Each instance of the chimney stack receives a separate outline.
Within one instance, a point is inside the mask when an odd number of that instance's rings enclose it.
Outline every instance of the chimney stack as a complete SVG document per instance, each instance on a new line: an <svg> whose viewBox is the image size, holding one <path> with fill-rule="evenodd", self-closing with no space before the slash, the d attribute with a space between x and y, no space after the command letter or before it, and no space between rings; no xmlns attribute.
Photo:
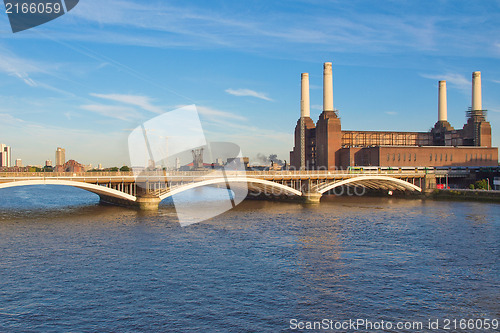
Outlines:
<svg viewBox="0 0 500 333"><path fill-rule="evenodd" d="M302 73L301 76L301 102L300 100L301 106L301 118L305 118L310 117L310 111L309 80L309 74L307 73Z"/></svg>
<svg viewBox="0 0 500 333"><path fill-rule="evenodd" d="M447 98L446 81L442 80L444 81L439 81L439 86L438 107L438 121L441 122L446 122L447 120Z"/></svg>
<svg viewBox="0 0 500 333"><path fill-rule="evenodd" d="M478 110L482 110L481 81L481 71L477 71L472 73L472 111Z"/></svg>
<svg viewBox="0 0 500 333"><path fill-rule="evenodd" d="M323 91L323 110L326 111L334 111L333 104L333 87L332 68L332 64L331 62L328 62L324 63L324 71L323 76L324 74Z"/></svg>

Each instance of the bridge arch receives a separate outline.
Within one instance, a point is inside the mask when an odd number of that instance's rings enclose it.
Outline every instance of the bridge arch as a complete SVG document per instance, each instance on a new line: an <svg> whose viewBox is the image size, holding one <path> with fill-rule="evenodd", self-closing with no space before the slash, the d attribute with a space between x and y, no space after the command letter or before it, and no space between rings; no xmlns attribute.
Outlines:
<svg viewBox="0 0 500 333"><path fill-rule="evenodd" d="M232 183L245 183L258 184L271 187L272 188L277 188L287 193L299 196L302 196L302 192L295 189L286 185L266 180L259 179L255 178L231 177L226 178L216 178L187 184L176 187L170 191L159 196L161 201L169 197L191 189L209 185Z"/></svg>
<svg viewBox="0 0 500 333"><path fill-rule="evenodd" d="M40 180L34 180L16 181L5 183L0 184L0 189L5 188L24 186L43 185L57 185L70 186L78 188L100 195L121 199L128 201L136 201L136 197L120 191L102 186L98 185L85 183L81 182L62 180L54 179L46 179Z"/></svg>
<svg viewBox="0 0 500 333"><path fill-rule="evenodd" d="M422 192L421 188L415 185L401 179L386 176L372 175L367 176L359 176L346 179L332 183L324 185L318 188L318 193L323 194L337 187L344 185L360 185L371 188L376 189L387 189L406 190Z"/></svg>

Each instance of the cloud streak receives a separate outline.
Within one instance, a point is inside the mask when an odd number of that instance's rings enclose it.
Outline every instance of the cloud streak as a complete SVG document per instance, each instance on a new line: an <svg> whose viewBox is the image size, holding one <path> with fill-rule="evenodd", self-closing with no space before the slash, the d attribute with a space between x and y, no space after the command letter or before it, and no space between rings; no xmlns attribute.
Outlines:
<svg viewBox="0 0 500 333"><path fill-rule="evenodd" d="M141 115L134 108L123 106L108 105L92 104L87 105L83 105L79 108L89 111L94 112L103 116L121 120L128 121L134 119L142 118Z"/></svg>
<svg viewBox="0 0 500 333"><path fill-rule="evenodd" d="M247 118L236 114L224 111L217 110L209 107L203 106L199 106L197 105L196 107L199 113L202 115L215 119L220 119L224 118L229 119L244 121L245 121L249 120Z"/></svg>
<svg viewBox="0 0 500 333"><path fill-rule="evenodd" d="M311 1L293 1L295 9L287 9L281 1L266 5L266 12L251 8L243 4L234 3L230 6L219 6L207 5L202 2L179 6L158 2L143 2L128 0L111 0L104 2L97 0L88 0L80 3L72 12L79 29L87 22L107 27L98 33L82 33L77 29L66 31L74 39L96 39L100 42L159 47L230 48L252 52L273 49L288 52L291 46L297 52L333 51L337 52L390 53L405 51L435 52L438 48L442 54L454 54L460 49L472 54L479 50L498 56L499 44L488 37L500 34L500 29L494 24L500 16L492 13L488 18L474 5L465 6L464 10L468 15L453 14L453 2L426 6L424 11L420 6L409 4L402 6L389 2L377 6L377 10L359 11L359 5L354 2L347 5L336 2L321 2L321 6L311 5ZM157 32L153 34L131 33L122 27ZM336 19L330 20L334 12ZM119 31L111 28L120 27ZM447 48L441 47L446 42Z"/></svg>
<svg viewBox="0 0 500 333"><path fill-rule="evenodd" d="M449 84L450 84L461 90L466 91L468 92L471 88L471 81L465 78L466 77L461 74L455 73L448 73L439 75L431 74L420 74L421 77L429 79L438 80L446 80L448 85Z"/></svg>
<svg viewBox="0 0 500 333"><path fill-rule="evenodd" d="M226 89L225 92L231 95L236 96L242 97L245 96L253 97L264 100L269 101L273 101L272 99L267 96L267 94L261 92L257 92L253 90L249 89Z"/></svg>
<svg viewBox="0 0 500 333"><path fill-rule="evenodd" d="M138 95L116 94L106 94L90 93L91 96L112 101L130 105L135 106L147 111L159 114L166 112L161 108L152 104L152 100L150 97Z"/></svg>

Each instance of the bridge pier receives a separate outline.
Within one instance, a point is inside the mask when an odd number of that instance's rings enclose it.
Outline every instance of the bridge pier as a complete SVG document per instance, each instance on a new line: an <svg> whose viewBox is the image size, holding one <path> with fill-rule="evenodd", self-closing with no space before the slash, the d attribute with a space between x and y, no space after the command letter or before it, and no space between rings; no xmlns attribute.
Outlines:
<svg viewBox="0 0 500 333"><path fill-rule="evenodd" d="M307 192L302 194L302 198L305 204L319 204L322 196L322 194L317 192Z"/></svg>
<svg viewBox="0 0 500 333"><path fill-rule="evenodd" d="M136 201L122 199L110 196L100 195L100 200L101 204L110 205L115 205L129 207L136 207L141 210L145 210L149 211L154 210L158 210L159 203L161 202L160 198L153 196L141 196L137 197Z"/></svg>
<svg viewBox="0 0 500 333"><path fill-rule="evenodd" d="M426 174L424 178L424 186L423 191L426 193L432 192L437 186L436 178L435 174Z"/></svg>
<svg viewBox="0 0 500 333"><path fill-rule="evenodd" d="M137 197L137 200L135 201L137 208L138 206L140 210L148 210L146 211L158 210L159 204L161 201L161 199L157 197L152 197L144 196L142 197Z"/></svg>

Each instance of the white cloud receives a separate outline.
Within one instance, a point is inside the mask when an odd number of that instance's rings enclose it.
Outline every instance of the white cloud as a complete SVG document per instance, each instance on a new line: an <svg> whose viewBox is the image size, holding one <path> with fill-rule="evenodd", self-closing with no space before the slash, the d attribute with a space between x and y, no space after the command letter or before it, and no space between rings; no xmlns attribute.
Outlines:
<svg viewBox="0 0 500 333"><path fill-rule="evenodd" d="M447 84L450 84L461 90L468 91L471 89L471 81L465 78L462 74L454 73L448 73L446 74L437 75L429 74L420 74L420 76L426 78L436 80L446 80Z"/></svg>
<svg viewBox="0 0 500 333"><path fill-rule="evenodd" d="M96 97L113 101L117 102L131 105L139 107L144 110L160 114L166 112L161 108L153 105L150 97L137 95L115 94L102 94L92 93L89 95Z"/></svg>
<svg viewBox="0 0 500 333"><path fill-rule="evenodd" d="M2 123L7 124L15 124L24 123L24 120L20 119L15 117L10 114L4 113L0 113L0 119L2 119Z"/></svg>
<svg viewBox="0 0 500 333"><path fill-rule="evenodd" d="M398 114L397 112L393 111L386 111L385 114L392 116L394 116Z"/></svg>
<svg viewBox="0 0 500 333"><path fill-rule="evenodd" d="M139 113L133 108L124 106L108 105L94 104L89 105L83 105L79 107L85 110L94 112L104 116L127 121L132 119L136 119L141 117L140 113Z"/></svg>
<svg viewBox="0 0 500 333"><path fill-rule="evenodd" d="M32 87L37 86L36 82L30 77L30 73L45 72L40 68L44 68L38 65L33 61L16 56L4 50L0 50L0 57L3 61L0 61L0 71L9 75L14 76L20 79L28 85Z"/></svg>
<svg viewBox="0 0 500 333"><path fill-rule="evenodd" d="M272 99L267 96L267 94L261 92L257 92L253 90L247 89L227 89L224 91L231 95L238 96L249 96L261 99L268 101L272 101Z"/></svg>
<svg viewBox="0 0 500 333"><path fill-rule="evenodd" d="M209 107L203 106L196 106L197 109L200 114L212 118L218 119L222 118L226 118L244 121L247 121L247 118L244 117L236 114L224 111L217 110Z"/></svg>

